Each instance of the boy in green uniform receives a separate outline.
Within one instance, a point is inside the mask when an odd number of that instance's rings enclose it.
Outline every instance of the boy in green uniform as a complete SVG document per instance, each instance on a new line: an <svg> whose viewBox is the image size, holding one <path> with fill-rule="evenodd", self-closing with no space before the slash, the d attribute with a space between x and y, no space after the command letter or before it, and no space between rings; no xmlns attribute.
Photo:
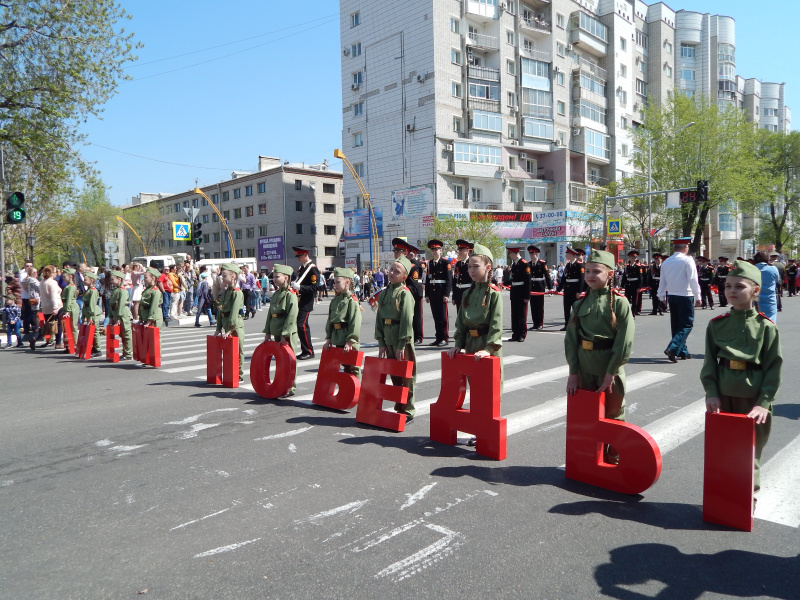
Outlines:
<svg viewBox="0 0 800 600"><path fill-rule="evenodd" d="M782 358L778 329L776 325L753 307L760 291L761 273L757 267L743 260L736 260L725 282L725 296L731 306L730 312L710 320L707 328L704 363L699 375L706 394L707 411L711 413L723 412L747 415L755 421L754 493L760 490L760 470L761 454L771 431L772 405L780 385Z"/></svg>
<svg viewBox="0 0 800 600"><path fill-rule="evenodd" d="M93 347L91 355L93 357L101 356L100 347L100 328L101 308L98 302L99 297L99 293L94 284L97 277L91 270L87 269L83 276L85 282L86 288L83 298L83 307L81 313L81 320L86 324L93 322L95 326L94 334Z"/></svg>
<svg viewBox="0 0 800 600"><path fill-rule="evenodd" d="M415 413L414 394L416 379L416 360L413 339L413 322L415 306L415 300L411 292L405 285L405 280L412 267L412 263L404 256L398 256L389 271L389 286L379 295L375 331L375 336L379 344L379 358L388 358L403 361L413 361L412 377L408 379L392 376L393 385L407 387L409 391L406 404L396 403L395 411L406 415L406 425L412 421Z"/></svg>
<svg viewBox="0 0 800 600"><path fill-rule="evenodd" d="M140 323L161 328L163 324L162 298L162 294L157 285L157 281L161 274L156 268L148 267L144 274L144 279L145 289L142 294L140 302L138 314Z"/></svg>
<svg viewBox="0 0 800 600"><path fill-rule="evenodd" d="M77 303L77 287L74 283L74 279L75 269L69 268L65 268L62 273L63 280L68 284L61 290L61 298L63 306L61 314L70 316L74 343L77 344L79 333L78 334L80 315L80 308ZM68 346L64 350L65 354L70 352Z"/></svg>
<svg viewBox="0 0 800 600"><path fill-rule="evenodd" d="M238 278L241 273L240 267L232 263L224 263L221 267L221 276L225 289L219 296L219 317L217 321L216 335L225 338L232 335L238 338L239 344L239 380L243 382L244 356L244 329L242 317L240 313L244 303L243 294L238 285Z"/></svg>
<svg viewBox="0 0 800 600"><path fill-rule="evenodd" d="M623 366L628 360L632 351L635 326L630 304L626 298L613 292L614 256L608 252L593 249L585 266L585 282L589 289L585 297L574 303L565 338L565 352L570 372L567 384L567 395L573 395L580 389L605 392L605 418L625 421L625 374ZM618 464L618 454L614 448L606 445L604 456L605 463Z"/></svg>
<svg viewBox="0 0 800 600"><path fill-rule="evenodd" d="M265 326L263 332L265 336L265 341L275 341L290 346L295 354L298 350L299 340L297 327L298 307L298 296L290 287L290 282L293 272L293 268L286 265L273 265L273 280L276 290L271 298ZM296 389L296 381L293 381L292 386L286 396L294 396Z"/></svg>
<svg viewBox="0 0 800 600"><path fill-rule="evenodd" d="M125 277L124 273L115 270L111 272L113 290L109 299L110 319L110 325L120 324L120 336L123 346L123 353L119 360L131 360L132 356L131 315L127 302L129 297L127 291L122 287L122 283Z"/></svg>
<svg viewBox="0 0 800 600"><path fill-rule="evenodd" d="M335 295L329 306L329 313L325 331L325 337L326 341L323 348L327 350L331 347L343 348L346 353L352 350L358 350L360 346L361 313L363 310L353 294L354 278L354 272L348 268L334 268L334 289ZM349 365L343 365L344 371L354 374L360 378L360 368Z"/></svg>

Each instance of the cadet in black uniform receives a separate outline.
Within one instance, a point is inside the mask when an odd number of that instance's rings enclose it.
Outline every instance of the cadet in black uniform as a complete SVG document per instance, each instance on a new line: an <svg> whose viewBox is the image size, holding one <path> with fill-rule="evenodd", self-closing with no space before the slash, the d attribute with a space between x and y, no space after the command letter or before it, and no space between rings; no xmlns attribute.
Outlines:
<svg viewBox="0 0 800 600"><path fill-rule="evenodd" d="M625 296L631 306L631 310L634 317L640 313L641 305L641 296L640 291L643 286L642 275L642 268L638 261L639 252L635 250L628 251L628 264L625 266L622 277L621 284L625 291Z"/></svg>
<svg viewBox="0 0 800 600"><path fill-rule="evenodd" d="M539 260L540 250L536 245L531 245L527 247L530 259L531 277L531 294L530 301L532 321L533 323L530 330L539 330L543 329L544 308L544 292L553 288L553 283L545 260Z"/></svg>
<svg viewBox="0 0 800 600"><path fill-rule="evenodd" d="M730 271L730 267L728 264L728 258L724 256L718 257L719 265L716 269L712 283L718 287L718 291L719 307L726 307L728 303L725 294L725 284Z"/></svg>
<svg viewBox="0 0 800 600"><path fill-rule="evenodd" d="M706 309L707 305L710 309L714 309L714 302L710 287L714 276L714 269L710 265L709 259L703 256L699 256L697 259L698 263L698 281L701 291L702 309Z"/></svg>
<svg viewBox="0 0 800 600"><path fill-rule="evenodd" d="M456 306L457 312L461 310L461 300L464 292L472 286L472 279L468 271L468 261L474 244L459 238L456 242L458 253L457 261L453 270L452 302Z"/></svg>
<svg viewBox="0 0 800 600"><path fill-rule="evenodd" d="M314 357L314 352L309 325L309 316L314 306L320 274L318 269L311 260L309 256L309 249L302 247L291 247L301 265L297 272L297 276L291 286L298 294L298 308L297 329L301 347L301 354L297 356L297 360L306 360Z"/></svg>
<svg viewBox="0 0 800 600"><path fill-rule="evenodd" d="M789 259L788 262L789 263L786 269L787 282L788 292L789 297L795 296L797 292L796 289L796 279L798 271L798 266L796 263L795 259Z"/></svg>
<svg viewBox="0 0 800 600"><path fill-rule="evenodd" d="M512 262L510 270L510 294L512 337L506 341L523 342L527 334L527 310L530 299L531 281L531 273L530 264L520 256L521 247L506 247Z"/></svg>
<svg viewBox="0 0 800 600"><path fill-rule="evenodd" d="M421 262L411 257L416 255L416 248L403 239L398 237L392 240L393 251L395 260L401 256L406 256L412 264L404 284L409 288L415 302L413 319L414 343L420 345L423 341L422 310L423 284L422 285L423 270Z"/></svg>
<svg viewBox="0 0 800 600"><path fill-rule="evenodd" d="M442 257L443 241L433 239L428 242L428 247L431 251L433 256L428 262L425 290L425 301L431 305L431 311L435 325L436 339L429 346L446 346L449 342L449 334L448 305L452 284L452 267L449 261Z"/></svg>
<svg viewBox="0 0 800 600"><path fill-rule="evenodd" d="M658 252L652 254L653 264L649 267L647 280L650 288L650 295L652 303L652 310L651 315L663 315L665 306L660 301L657 294L660 283L661 263L663 259L663 255Z"/></svg>
<svg viewBox="0 0 800 600"><path fill-rule="evenodd" d="M563 274L556 290L563 293L563 303L565 324L561 331L566 331L571 314L572 306L585 290L586 286L584 279L585 265L579 260L582 253L581 250L568 247L566 252L569 259L564 268Z"/></svg>

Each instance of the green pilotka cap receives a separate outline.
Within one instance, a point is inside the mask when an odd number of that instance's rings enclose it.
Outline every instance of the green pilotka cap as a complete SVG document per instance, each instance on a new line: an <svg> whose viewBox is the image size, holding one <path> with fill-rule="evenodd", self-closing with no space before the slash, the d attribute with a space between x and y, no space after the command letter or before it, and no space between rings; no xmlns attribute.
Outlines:
<svg viewBox="0 0 800 600"><path fill-rule="evenodd" d="M152 267L148 267L145 272L148 273L153 276L157 278L159 278L161 275L160 271Z"/></svg>
<svg viewBox="0 0 800 600"><path fill-rule="evenodd" d="M109 272L112 276L117 277L121 279L125 279L125 274L122 272L117 270L113 270Z"/></svg>
<svg viewBox="0 0 800 600"><path fill-rule="evenodd" d="M339 268L334 268L334 277L344 277L353 280L354 278L354 273L352 269L348 268L337 267Z"/></svg>
<svg viewBox="0 0 800 600"><path fill-rule="evenodd" d="M83 279L84 278L90 278L93 280L97 280L98 278L97 274L96 274L92 271L87 269L87 271L82 274Z"/></svg>
<svg viewBox="0 0 800 600"><path fill-rule="evenodd" d="M71 268L65 268L64 270L63 268L63 273L71 275L74 275L76 271L75 269Z"/></svg>
<svg viewBox="0 0 800 600"><path fill-rule="evenodd" d="M614 255L610 252L594 249L592 249L586 263L596 263L604 265L610 268L610 269L614 269L615 267Z"/></svg>
<svg viewBox="0 0 800 600"><path fill-rule="evenodd" d="M476 243L473 247L472 252L472 256L484 256L488 258L493 262L494 258L492 252L485 246Z"/></svg>
<svg viewBox="0 0 800 600"><path fill-rule="evenodd" d="M221 265L221 269L224 270L230 271L236 274L241 274L241 269L236 264L230 263L225 263Z"/></svg>
<svg viewBox="0 0 800 600"><path fill-rule="evenodd" d="M396 258L394 262L396 262L402 265L405 269L407 274L411 272L412 264L409 259L404 256L399 256L401 257Z"/></svg>
<svg viewBox="0 0 800 600"><path fill-rule="evenodd" d="M272 270L276 273L283 274L291 276L294 272L293 267L286 265L274 265Z"/></svg>
<svg viewBox="0 0 800 600"><path fill-rule="evenodd" d="M732 270L727 275L749 279L754 282L760 287L762 284L762 278L761 271L754 265L746 261L740 260L735 260Z"/></svg>

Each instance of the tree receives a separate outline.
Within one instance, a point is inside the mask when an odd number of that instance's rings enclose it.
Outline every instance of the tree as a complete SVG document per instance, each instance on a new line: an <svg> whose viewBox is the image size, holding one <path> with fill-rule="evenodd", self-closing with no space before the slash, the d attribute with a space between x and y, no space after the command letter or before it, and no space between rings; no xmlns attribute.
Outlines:
<svg viewBox="0 0 800 600"><path fill-rule="evenodd" d="M156 202L148 202L119 213L130 225L142 239L149 255L157 251L157 245L163 231L168 222L167 218L162 215ZM125 240L127 253L129 257L139 256L145 251L137 238L126 228Z"/></svg>
<svg viewBox="0 0 800 600"><path fill-rule="evenodd" d="M111 204L106 190L101 181L97 181L85 187L74 202L71 218L69 225L75 243L81 247L82 251L90 261L99 264L104 264L104 245L109 240L110 234L117 231L116 215L119 210Z"/></svg>
<svg viewBox="0 0 800 600"><path fill-rule="evenodd" d="M80 156L79 147L84 137L79 131L80 125L91 116L99 118L102 105L116 93L118 82L127 78L123 70L125 63L135 60L133 36L117 25L130 16L113 0L34 0L22 2L0 2L0 144L6 145L26 160L29 168L41 186L60 184L70 180L75 171L89 179L94 171Z"/></svg>
<svg viewBox="0 0 800 600"><path fill-rule="evenodd" d="M457 239L463 239L486 246L492 253L496 259L503 257L505 252L503 239L497 234L494 222L479 215L474 215L470 218L461 219L454 216L449 215L437 217L429 231L431 239L439 239L444 242L445 248L455 248Z"/></svg>
<svg viewBox="0 0 800 600"><path fill-rule="evenodd" d="M651 103L644 111L644 125L634 132L634 138L638 151L634 158L635 167L641 173L639 187L647 188L648 160L648 144L652 150L652 168L653 188L660 189L695 188L698 180L708 180L710 189L708 202L688 204L671 212L677 213L673 223L681 235L693 237L690 247L692 251L698 251L710 211L716 206L733 213L753 212L765 187L771 179L766 173L762 159L756 155L756 132L752 124L745 120L743 112L734 107L722 109L706 98L690 99L678 93L664 104ZM653 196L653 213L660 213L664 207L665 198Z"/></svg>
<svg viewBox="0 0 800 600"><path fill-rule="evenodd" d="M788 242L792 247L800 231L800 132L795 131L788 134L771 132L760 128L757 138L757 153L763 160L766 170L773 178L772 185L765 185L762 193L762 197L766 210L762 210L760 241L773 245L779 253Z"/></svg>

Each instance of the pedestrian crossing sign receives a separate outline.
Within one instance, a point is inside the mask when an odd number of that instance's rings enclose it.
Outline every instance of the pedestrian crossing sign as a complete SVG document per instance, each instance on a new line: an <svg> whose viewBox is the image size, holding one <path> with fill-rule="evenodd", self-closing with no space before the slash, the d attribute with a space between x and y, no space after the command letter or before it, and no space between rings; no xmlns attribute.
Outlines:
<svg viewBox="0 0 800 600"><path fill-rule="evenodd" d="M173 240L180 241L191 241L191 223L187 222L172 222L173 236Z"/></svg>
<svg viewBox="0 0 800 600"><path fill-rule="evenodd" d="M607 226L607 235L621 235L622 231L621 226L621 219L616 219L612 218L608 219Z"/></svg>

